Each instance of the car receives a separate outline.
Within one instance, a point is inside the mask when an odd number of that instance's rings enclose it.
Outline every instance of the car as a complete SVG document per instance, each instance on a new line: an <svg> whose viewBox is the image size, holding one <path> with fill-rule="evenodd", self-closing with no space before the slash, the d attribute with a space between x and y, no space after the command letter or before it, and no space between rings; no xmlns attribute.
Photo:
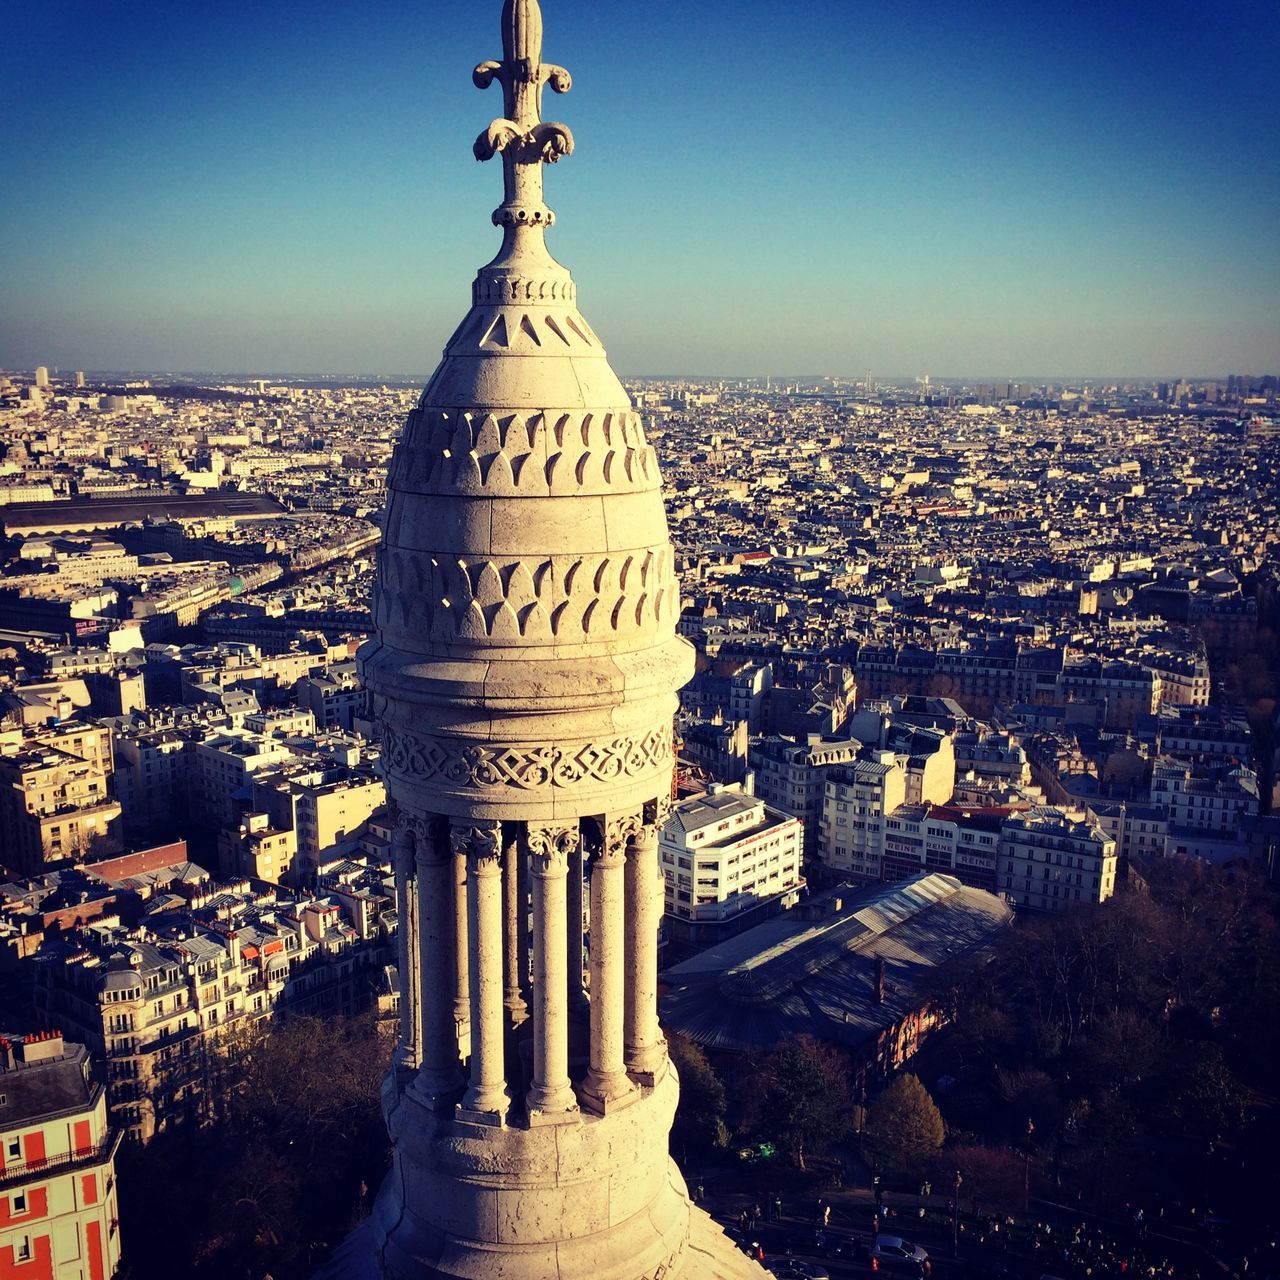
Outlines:
<svg viewBox="0 0 1280 1280"><path fill-rule="evenodd" d="M766 1264L766 1270L779 1280L829 1280L829 1272L824 1268L816 1264L789 1258L775 1260Z"/></svg>
<svg viewBox="0 0 1280 1280"><path fill-rule="evenodd" d="M881 1264L891 1266L908 1266L920 1269L928 1260L928 1254L924 1249L900 1237L881 1234L871 1247L870 1256Z"/></svg>

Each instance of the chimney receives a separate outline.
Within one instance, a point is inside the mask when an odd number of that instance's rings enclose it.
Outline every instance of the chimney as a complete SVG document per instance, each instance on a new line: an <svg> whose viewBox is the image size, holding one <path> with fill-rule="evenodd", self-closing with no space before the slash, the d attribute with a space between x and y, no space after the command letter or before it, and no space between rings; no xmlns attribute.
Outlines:
<svg viewBox="0 0 1280 1280"><path fill-rule="evenodd" d="M875 982L876 1000L879 1005L884 1003L886 987L885 979L886 967L884 957L877 957L875 963Z"/></svg>
<svg viewBox="0 0 1280 1280"><path fill-rule="evenodd" d="M20 1058L27 1066L35 1063L60 1059L64 1053L62 1032L58 1031L42 1031L24 1037L19 1047Z"/></svg>

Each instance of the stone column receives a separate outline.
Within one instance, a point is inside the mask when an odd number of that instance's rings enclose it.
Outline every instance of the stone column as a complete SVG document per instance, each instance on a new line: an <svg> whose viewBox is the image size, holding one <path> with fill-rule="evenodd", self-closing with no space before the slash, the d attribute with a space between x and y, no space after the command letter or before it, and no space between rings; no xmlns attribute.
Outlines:
<svg viewBox="0 0 1280 1280"><path fill-rule="evenodd" d="M590 980L591 984L589 1068L582 1086L584 1104L601 1115L635 1100L637 1093L627 1075L624 1054L625 983L625 917L624 864L626 844L641 824L639 815L622 815L601 821L601 845L592 862L590 881L591 932L590 943Z"/></svg>
<svg viewBox="0 0 1280 1280"><path fill-rule="evenodd" d="M659 828L646 822L633 836L627 850L626 873L626 938L625 1059L628 1072L640 1083L652 1087L666 1058L657 1018L658 970L658 932L664 904L663 878L659 862Z"/></svg>
<svg viewBox="0 0 1280 1280"><path fill-rule="evenodd" d="M574 1119L578 1111L568 1072L567 931L566 927L567 881L574 851L581 845L577 824L533 827L527 832L533 888L534 924L533 928L534 972L532 1005L534 1040L533 1083L528 1095L528 1113L531 1126Z"/></svg>
<svg viewBox="0 0 1280 1280"><path fill-rule="evenodd" d="M509 1025L514 1027L525 1021L528 1013L522 989L522 973L528 964L525 946L525 937L527 912L521 868L523 853L519 841L513 837L505 842L502 857L502 882L504 925L504 1003Z"/></svg>
<svg viewBox="0 0 1280 1280"><path fill-rule="evenodd" d="M519 986L527 1017L533 1006L531 979L531 962L533 947L529 906L532 901L532 883L530 862L527 845L517 860L517 889L523 909L519 922L519 952L521 959L519 970Z"/></svg>
<svg viewBox="0 0 1280 1280"><path fill-rule="evenodd" d="M453 853L465 855L467 871L470 1021L470 1081L461 1108L473 1118L500 1124L505 1117L509 1101L504 1078L502 869L501 864L502 832L500 826L454 826L451 831Z"/></svg>
<svg viewBox="0 0 1280 1280"><path fill-rule="evenodd" d="M420 1069L413 1088L435 1109L450 1107L456 1102L460 1088L459 1053L453 996L454 952L454 863L442 821L433 828L424 822L415 829L418 916L417 987L420 1004L421 1034L419 1042Z"/></svg>
<svg viewBox="0 0 1280 1280"><path fill-rule="evenodd" d="M469 1056L470 1016L470 1004L467 884L467 861L465 852L454 847L452 851L452 863L450 895L452 902L452 926L451 943L453 951L453 1012L460 1057L465 1060Z"/></svg>
<svg viewBox="0 0 1280 1280"><path fill-rule="evenodd" d="M415 829L424 825L410 815L399 816L392 844L397 903L397 961L399 969L400 1003L400 1038L393 1058L398 1071L415 1072L420 1064L419 1056L421 1011L419 1004L419 953L417 907L417 882Z"/></svg>
<svg viewBox="0 0 1280 1280"><path fill-rule="evenodd" d="M567 976L568 1000L571 1014L585 1015L588 1002L583 980L584 852L581 839L569 854L567 886L567 923L566 932L568 972Z"/></svg>

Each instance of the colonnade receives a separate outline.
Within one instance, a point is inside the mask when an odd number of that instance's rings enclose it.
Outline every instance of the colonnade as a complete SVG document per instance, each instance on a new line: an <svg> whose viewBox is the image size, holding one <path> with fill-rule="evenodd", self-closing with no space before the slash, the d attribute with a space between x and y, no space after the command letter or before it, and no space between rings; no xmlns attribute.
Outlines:
<svg viewBox="0 0 1280 1280"><path fill-rule="evenodd" d="M575 1119L582 1108L602 1115L636 1100L638 1086L654 1084L667 1058L657 1019L657 945L664 898L657 839L669 805L659 800L632 811L562 823L524 822L491 823L400 813L394 840L401 974L401 1018L396 1063L421 1098L437 1110L457 1106L462 1117L481 1123L555 1124ZM530 1083L523 1097L513 1096L519 1082L508 1078L516 1036L531 1043ZM585 1018L589 1025L585 1069L571 1079L571 1028ZM589 972L584 981L584 884L589 894Z"/></svg>

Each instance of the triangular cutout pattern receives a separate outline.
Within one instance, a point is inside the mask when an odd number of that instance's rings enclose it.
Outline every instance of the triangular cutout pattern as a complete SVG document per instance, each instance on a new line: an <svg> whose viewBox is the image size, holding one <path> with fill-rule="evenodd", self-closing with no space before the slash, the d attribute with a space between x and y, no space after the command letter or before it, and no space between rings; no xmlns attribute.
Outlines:
<svg viewBox="0 0 1280 1280"><path fill-rule="evenodd" d="M505 317L500 313L495 319L482 339L479 345L483 346L491 343L503 347L509 347L509 343Z"/></svg>

